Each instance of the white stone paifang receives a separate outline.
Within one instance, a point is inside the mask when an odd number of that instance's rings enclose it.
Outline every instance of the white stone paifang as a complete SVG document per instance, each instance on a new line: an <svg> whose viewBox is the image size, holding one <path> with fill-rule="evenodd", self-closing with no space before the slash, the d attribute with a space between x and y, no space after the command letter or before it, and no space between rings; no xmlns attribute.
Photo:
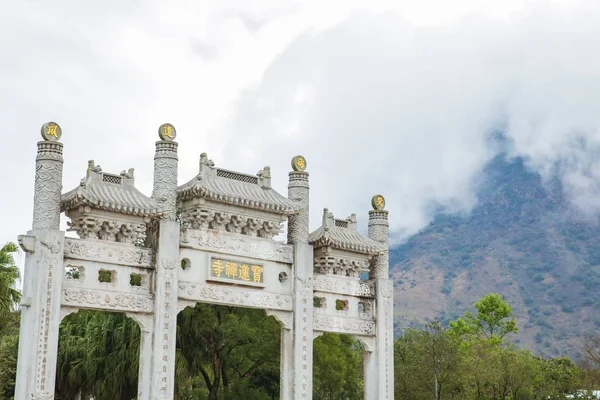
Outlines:
<svg viewBox="0 0 600 400"><path fill-rule="evenodd" d="M19 244L26 254L21 311L21 324L15 399L52 399L55 385L59 326L64 317L83 309L124 313L138 323L141 330L138 389L138 400L172 399L175 395L175 361L177 314L185 308L203 303L263 309L281 324L280 381L280 400L311 400L313 390L313 340L326 332L348 334L361 341L365 350L365 400L393 400L393 286L387 275L389 264L387 251L382 250L388 243L388 215L381 205L369 213L369 238L356 232L356 215L340 221L325 209L323 226L311 234L309 228L309 182L304 157L296 156L292 161L287 198L271 188L271 168L265 167L255 176L216 168L204 153L200 158L200 174L178 188L178 158L174 127L165 123L161 129L161 140L156 143L153 192L150 198L134 188L134 169L115 174L103 172L101 167L90 160L84 179L78 187L62 195L62 147L54 123L44 124L45 141L38 144L32 230L19 237ZM70 226L81 238L66 238L59 228L61 211L71 217ZM287 219L287 245L273 240ZM364 281L358 276L369 271L369 280ZM252 270L252 280L247 273L248 265Z"/></svg>

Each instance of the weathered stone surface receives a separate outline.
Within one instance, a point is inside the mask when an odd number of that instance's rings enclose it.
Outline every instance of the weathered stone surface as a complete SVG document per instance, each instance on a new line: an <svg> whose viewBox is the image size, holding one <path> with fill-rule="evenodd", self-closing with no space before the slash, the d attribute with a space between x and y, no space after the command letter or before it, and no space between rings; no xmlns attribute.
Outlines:
<svg viewBox="0 0 600 400"><path fill-rule="evenodd" d="M19 237L19 244L26 253L16 399L53 399L59 325L62 318L81 309L124 312L138 323L141 328L138 399L173 399L175 389L175 360L177 317L179 311L200 302L263 309L281 324L280 400L308 400L312 398L313 368L313 340L324 332L348 333L359 339L365 346L365 400L393 399L393 286L387 275L388 222L383 198L372 201L377 210L370 212L369 238L356 231L356 216L338 221L326 210L322 227L309 234L309 183L305 158L296 155L289 178L288 199L280 195L271 187L271 168L265 167L254 176L215 168L214 163L202 153L199 176L177 189L178 147L172 125L162 124L154 160L154 184L152 197L146 197L133 186L133 168L116 175L105 173L91 160L83 184L62 196L62 146L55 128L44 127L47 141L39 143L36 171L33 230ZM59 228L61 203L80 239L66 238ZM288 222L288 244L278 243L273 238L280 233L286 218ZM360 281L360 275L368 270L372 280Z"/></svg>

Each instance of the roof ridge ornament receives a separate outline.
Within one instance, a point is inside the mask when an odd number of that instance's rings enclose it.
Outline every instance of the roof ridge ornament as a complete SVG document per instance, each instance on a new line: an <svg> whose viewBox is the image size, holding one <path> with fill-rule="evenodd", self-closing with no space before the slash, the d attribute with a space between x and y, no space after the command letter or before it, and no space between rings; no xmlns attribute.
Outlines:
<svg viewBox="0 0 600 400"><path fill-rule="evenodd" d="M125 179L134 179L134 168L131 168L127 170L128 171L123 170L120 175Z"/></svg>
<svg viewBox="0 0 600 400"><path fill-rule="evenodd" d="M262 187L268 189L272 188L271 187L271 173L270 168L269 166L265 166L265 167L257 172L258 180L258 184Z"/></svg>

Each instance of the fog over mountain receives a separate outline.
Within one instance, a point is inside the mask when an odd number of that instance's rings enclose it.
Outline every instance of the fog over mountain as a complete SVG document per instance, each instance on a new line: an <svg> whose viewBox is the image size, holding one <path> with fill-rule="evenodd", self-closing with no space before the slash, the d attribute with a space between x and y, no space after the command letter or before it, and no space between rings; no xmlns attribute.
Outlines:
<svg viewBox="0 0 600 400"><path fill-rule="evenodd" d="M600 208L600 159L598 155L600 140L600 55L597 51L600 35L600 3L583 1L564 6L542 2L507 20L493 20L474 15L466 16L456 23L443 26L415 27L395 13L356 15L327 30L303 34L283 51L266 71L260 83L245 91L238 101L233 118L217 131L222 146L229 149L232 158L258 160L264 158L265 150L286 149L270 156L272 164L283 165L292 154L303 153L308 159L314 196L312 222L317 225L321 207L330 207L334 213L344 216L359 209L363 224L371 195L380 191L387 197L396 242L426 226L440 204L447 209L468 211L475 205L474 186L483 168L499 151L490 136L501 130L510 144L509 155L523 157L528 168L540 173L545 180L557 175L563 184L571 205L593 216ZM278 185L283 186L285 177L277 174Z"/></svg>

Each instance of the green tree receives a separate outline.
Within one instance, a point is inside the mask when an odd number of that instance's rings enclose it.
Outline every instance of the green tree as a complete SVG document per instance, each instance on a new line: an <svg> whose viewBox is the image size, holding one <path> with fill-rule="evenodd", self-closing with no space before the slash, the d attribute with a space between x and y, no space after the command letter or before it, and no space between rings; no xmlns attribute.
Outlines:
<svg viewBox="0 0 600 400"><path fill-rule="evenodd" d="M395 387L396 397L404 399L459 399L464 397L464 368L463 363L464 355L459 337L453 334L439 322L435 321L427 325L424 330L406 330L403 336L397 339L395 345Z"/></svg>
<svg viewBox="0 0 600 400"><path fill-rule="evenodd" d="M65 317L61 325L59 340L56 383L57 399L71 400L78 395L92 397L97 400L124 399L135 399L137 395L140 329L137 323L123 314L83 310Z"/></svg>
<svg viewBox="0 0 600 400"><path fill-rule="evenodd" d="M178 317L176 373L178 384L178 392L182 391L194 393L202 390L196 377L201 376L209 400L216 400L221 398L232 399L239 398L240 392L244 393L244 398L253 399L277 399L279 395L279 358L273 355L279 354L279 342L281 327L273 318L267 318L263 310L258 310L203 304L198 304L194 307L183 310Z"/></svg>
<svg viewBox="0 0 600 400"><path fill-rule="evenodd" d="M596 366L596 368L600 369L600 334L589 334L584 337L583 342L583 350L584 356L591 364Z"/></svg>
<svg viewBox="0 0 600 400"><path fill-rule="evenodd" d="M363 398L362 363L364 349L361 344L347 335L326 333L314 340L313 371L313 400L358 400Z"/></svg>
<svg viewBox="0 0 600 400"><path fill-rule="evenodd" d="M18 334L0 336L0 400L12 400L14 395L17 363L18 347Z"/></svg>
<svg viewBox="0 0 600 400"><path fill-rule="evenodd" d="M477 311L476 316L469 312L465 313L463 318L459 318L455 321L450 322L450 326L455 333L459 335L473 335L486 338L494 342L501 343L508 334L517 333L518 329L513 313L512 307L498 294L494 293L490 293L477 301L473 306Z"/></svg>
<svg viewBox="0 0 600 400"><path fill-rule="evenodd" d="M15 309L16 304L20 301L20 292L14 287L19 277L19 271L15 263L13 255L17 250L16 244L8 241L0 250L0 330L6 327L7 320Z"/></svg>

